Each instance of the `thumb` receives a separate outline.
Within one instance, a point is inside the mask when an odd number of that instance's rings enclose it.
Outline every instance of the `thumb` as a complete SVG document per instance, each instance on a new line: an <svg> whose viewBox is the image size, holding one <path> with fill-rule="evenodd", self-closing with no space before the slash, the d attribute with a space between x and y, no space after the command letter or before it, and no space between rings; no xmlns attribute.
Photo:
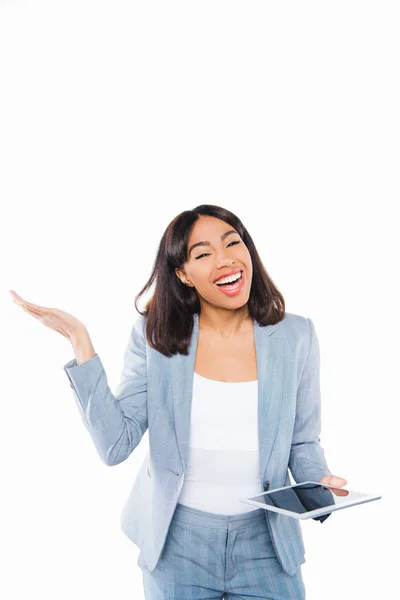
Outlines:
<svg viewBox="0 0 400 600"><path fill-rule="evenodd" d="M319 481L319 483L327 484L336 487L342 487L347 484L347 480L341 477L334 475L324 475Z"/></svg>

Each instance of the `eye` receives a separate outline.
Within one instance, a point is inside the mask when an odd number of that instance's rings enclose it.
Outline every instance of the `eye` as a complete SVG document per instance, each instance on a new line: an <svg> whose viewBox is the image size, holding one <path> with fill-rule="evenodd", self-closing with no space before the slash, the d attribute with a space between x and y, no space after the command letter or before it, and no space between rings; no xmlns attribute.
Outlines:
<svg viewBox="0 0 400 600"><path fill-rule="evenodd" d="M239 241L234 241L230 243L227 247L228 247L235 244L239 244L241 242ZM206 256L209 255L204 253L200 255L195 258L198 259L202 257L202 256Z"/></svg>

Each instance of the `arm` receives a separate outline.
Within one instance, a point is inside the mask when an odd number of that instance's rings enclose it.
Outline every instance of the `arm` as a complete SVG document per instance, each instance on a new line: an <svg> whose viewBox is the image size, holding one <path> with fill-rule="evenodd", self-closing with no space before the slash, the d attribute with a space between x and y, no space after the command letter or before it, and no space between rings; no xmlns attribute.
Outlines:
<svg viewBox="0 0 400 600"><path fill-rule="evenodd" d="M297 392L296 413L289 462L289 468L297 484L308 480L317 482L325 475L331 474L326 462L323 449L320 444L321 420L320 375L320 355L318 338L312 320L308 318L310 330L310 343L307 357Z"/></svg>
<svg viewBox="0 0 400 600"><path fill-rule="evenodd" d="M64 369L70 381L81 416L102 461L107 465L112 466L123 462L137 446L148 427L147 406L147 378L146 351L143 327L144 318L141 314L133 325L124 355L124 365L119 385L114 396L108 385L106 373L99 355L94 353L93 347L84 339L76 339L74 347L80 350L76 353L77 359L73 359L64 365Z"/></svg>

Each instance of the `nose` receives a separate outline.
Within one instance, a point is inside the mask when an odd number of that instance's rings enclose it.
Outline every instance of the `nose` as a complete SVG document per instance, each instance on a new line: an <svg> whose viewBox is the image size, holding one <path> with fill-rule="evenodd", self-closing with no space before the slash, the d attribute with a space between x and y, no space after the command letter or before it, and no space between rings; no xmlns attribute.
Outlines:
<svg viewBox="0 0 400 600"><path fill-rule="evenodd" d="M225 266L230 267L233 263L234 262L233 259L229 258L225 258L225 259L218 260L217 265L218 268Z"/></svg>

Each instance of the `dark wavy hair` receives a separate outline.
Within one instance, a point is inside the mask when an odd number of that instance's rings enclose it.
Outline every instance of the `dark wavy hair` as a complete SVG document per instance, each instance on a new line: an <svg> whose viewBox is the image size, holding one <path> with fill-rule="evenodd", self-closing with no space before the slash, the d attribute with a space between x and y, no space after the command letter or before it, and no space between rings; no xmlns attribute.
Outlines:
<svg viewBox="0 0 400 600"><path fill-rule="evenodd" d="M136 310L146 318L146 338L152 347L168 357L179 353L187 356L193 328L193 314L200 314L200 303L195 289L182 283L175 273L176 268L184 269L184 264L188 259L188 242L190 233L196 220L203 215L212 216L224 221L235 229L239 233L251 256L253 272L251 287L248 302L249 315L262 326L275 324L283 319L285 314L285 304L284 299L265 269L250 235L240 219L230 211L217 205L203 204L191 210L183 211L174 218L167 227L160 242L150 278L134 300ZM142 312L138 307L138 299L156 281L154 293Z"/></svg>

